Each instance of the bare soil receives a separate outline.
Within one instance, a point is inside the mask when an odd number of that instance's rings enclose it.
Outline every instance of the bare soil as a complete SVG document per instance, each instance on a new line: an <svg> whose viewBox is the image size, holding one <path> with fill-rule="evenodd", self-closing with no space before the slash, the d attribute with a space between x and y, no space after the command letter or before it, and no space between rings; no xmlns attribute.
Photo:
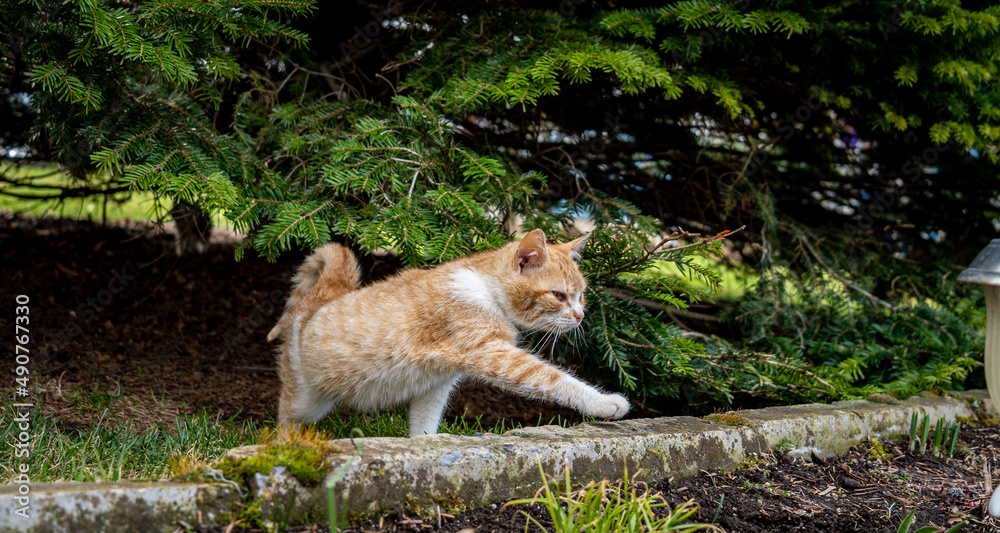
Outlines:
<svg viewBox="0 0 1000 533"><path fill-rule="evenodd" d="M735 472L707 471L683 480L660 480L644 487L660 495L673 507L691 499L700 505L694 520L713 524L731 533L796 532L825 533L895 533L909 510L917 509L910 532L926 526L938 527L938 533L966 521L962 531L970 533L1000 532L1000 521L986 516L985 504L991 494L985 486L995 484L1000 463L1000 432L994 425L963 429L954 458L909 452L906 443L888 441L876 446L869 442L856 447L844 455L824 460L794 458L778 453L769 454ZM349 533L376 532L525 532L526 514L532 516L549 531L554 531L544 507L538 504L507 506L500 502L455 516L444 514L426 521L398 513L356 526ZM287 532L329 532L323 525L289 528ZM222 533L225 525L198 525L194 530L204 533ZM526 531L541 531L532 524Z"/></svg>

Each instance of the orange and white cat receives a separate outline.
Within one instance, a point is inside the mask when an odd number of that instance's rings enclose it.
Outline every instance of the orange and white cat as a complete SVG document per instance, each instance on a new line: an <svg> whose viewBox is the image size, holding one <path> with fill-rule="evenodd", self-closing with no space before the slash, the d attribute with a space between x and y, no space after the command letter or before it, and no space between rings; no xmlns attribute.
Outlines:
<svg viewBox="0 0 1000 533"><path fill-rule="evenodd" d="M455 260L431 269L408 269L389 279L361 288L357 262L350 249L331 243L317 249L303 263L293 280L294 286L282 317L268 335L268 341L281 336L279 419L281 425L318 421L337 405L361 411L374 411L408 403L410 437L436 433L452 389L462 378L471 377L523 395L548 399L595 417L619 419L630 410L625 396L602 392L517 346L519 331L567 332L579 326L583 318L586 282L577 265L588 236L563 244L547 244L543 231L533 230L524 239L495 250Z"/></svg>

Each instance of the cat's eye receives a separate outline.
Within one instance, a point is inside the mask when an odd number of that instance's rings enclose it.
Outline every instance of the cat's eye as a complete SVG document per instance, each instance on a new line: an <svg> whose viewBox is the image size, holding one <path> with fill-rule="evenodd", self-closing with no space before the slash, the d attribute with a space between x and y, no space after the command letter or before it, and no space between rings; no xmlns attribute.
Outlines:
<svg viewBox="0 0 1000 533"><path fill-rule="evenodd" d="M568 299L567 298L566 294L560 291L553 290L552 293L555 298L560 302L564 302Z"/></svg>

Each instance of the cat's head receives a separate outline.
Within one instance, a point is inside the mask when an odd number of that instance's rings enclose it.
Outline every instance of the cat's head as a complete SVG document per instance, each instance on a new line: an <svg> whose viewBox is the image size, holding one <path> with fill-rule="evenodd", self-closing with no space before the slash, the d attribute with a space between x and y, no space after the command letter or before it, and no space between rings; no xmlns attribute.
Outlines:
<svg viewBox="0 0 1000 533"><path fill-rule="evenodd" d="M589 234L563 244L547 244L545 234L537 229L527 234L515 247L510 262L508 298L516 321L520 327L531 330L563 333L579 326L584 316L584 294L587 284L578 266Z"/></svg>

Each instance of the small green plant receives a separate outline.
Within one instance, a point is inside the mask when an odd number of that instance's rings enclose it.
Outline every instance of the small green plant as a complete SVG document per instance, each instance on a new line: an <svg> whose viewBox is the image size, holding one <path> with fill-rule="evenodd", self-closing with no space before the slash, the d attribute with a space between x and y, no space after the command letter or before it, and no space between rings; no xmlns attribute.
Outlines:
<svg viewBox="0 0 1000 533"><path fill-rule="evenodd" d="M933 448L933 454L936 456L940 456L940 452L942 441L942 437L944 430L944 419L938 419L935 429L934 443Z"/></svg>
<svg viewBox="0 0 1000 533"><path fill-rule="evenodd" d="M912 509L906 516L897 530L897 533L910 533L910 529L915 515L915 509ZM934 526L926 526L911 533L937 533L942 530L940 527ZM967 522L964 521L944 531L944 533L957 533L963 529Z"/></svg>
<svg viewBox="0 0 1000 533"><path fill-rule="evenodd" d="M961 428L961 423L956 421L955 421L951 430L950 431L950 437L948 443L948 458L953 457Z"/></svg>
<svg viewBox="0 0 1000 533"><path fill-rule="evenodd" d="M920 451L921 454L925 454L929 438L928 439L930 422L929 417L925 415L921 428Z"/></svg>
<svg viewBox="0 0 1000 533"><path fill-rule="evenodd" d="M338 509L337 499L334 490L335 484L345 475L347 470L354 462L360 454L363 446L355 444L354 440L354 436L363 437L363 433L355 427L352 431L351 442L355 449L353 456L347 461L332 475L327 479L324 485L327 497L328 522L330 531L337 533L347 528L348 504L346 495L343 496L343 500L340 508Z"/></svg>
<svg viewBox="0 0 1000 533"><path fill-rule="evenodd" d="M752 470L762 466L767 466L767 461L756 454L749 454L737 463L736 469L741 471L746 470ZM764 473L765 477L767 476L766 470Z"/></svg>
<svg viewBox="0 0 1000 533"><path fill-rule="evenodd" d="M870 447L868 455L869 459L886 462L892 460L892 456L885 443L877 439L872 439L870 442Z"/></svg>
<svg viewBox="0 0 1000 533"><path fill-rule="evenodd" d="M787 453L795 448L795 444L793 441L786 437L779 442L775 448L775 451L781 454Z"/></svg>
<svg viewBox="0 0 1000 533"><path fill-rule="evenodd" d="M718 521L720 515L723 507L725 493L720 494L719 504L714 515L711 523L714 524Z"/></svg>
<svg viewBox="0 0 1000 533"><path fill-rule="evenodd" d="M947 457L953 457L961 427L961 422L955 421L946 423L943 418L936 421L934 439L931 451L935 456L940 457L944 455L947 447ZM926 453L929 440L930 419L926 414L918 425L918 414L915 410L911 416L909 452L913 453L919 440L921 454ZM918 426L920 434L917 438Z"/></svg>
<svg viewBox="0 0 1000 533"><path fill-rule="evenodd" d="M630 479L627 467L623 479L613 484L606 480L588 483L576 491L572 490L569 467L564 470L564 486L560 487L559 482L554 479L550 486L539 459L538 463L543 485L534 497L508 502L505 506L521 504L544 504L551 516L554 533L573 533L584 531L589 533L632 532L670 532L723 531L715 525L702 523L684 523L698 511L698 505L690 500L671 509L661 494L653 494L646 484L636 483ZM522 511L527 520L543 531L547 531L536 519ZM658 510L666 510L666 516L658 519L654 516Z"/></svg>

